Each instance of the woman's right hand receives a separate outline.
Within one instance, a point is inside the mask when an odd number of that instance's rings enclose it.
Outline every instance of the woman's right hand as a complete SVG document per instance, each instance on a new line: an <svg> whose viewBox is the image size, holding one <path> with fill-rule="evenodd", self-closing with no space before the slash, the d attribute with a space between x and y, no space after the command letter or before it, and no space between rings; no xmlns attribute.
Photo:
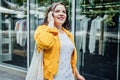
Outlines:
<svg viewBox="0 0 120 80"><path fill-rule="evenodd" d="M53 12L51 10L48 14L48 20L47 18L48 22L48 26L53 28L54 26L54 21Z"/></svg>
<svg viewBox="0 0 120 80"><path fill-rule="evenodd" d="M53 15L53 11L50 11L48 14L48 22L52 22L51 21L53 22L54 20Z"/></svg>

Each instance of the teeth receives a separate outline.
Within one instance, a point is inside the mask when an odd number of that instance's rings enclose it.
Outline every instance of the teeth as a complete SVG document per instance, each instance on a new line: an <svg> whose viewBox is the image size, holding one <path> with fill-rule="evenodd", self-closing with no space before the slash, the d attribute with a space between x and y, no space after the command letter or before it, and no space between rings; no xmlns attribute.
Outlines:
<svg viewBox="0 0 120 80"><path fill-rule="evenodd" d="M62 19L64 18L59 18Z"/></svg>
<svg viewBox="0 0 120 80"><path fill-rule="evenodd" d="M60 19L65 19L63 18L57 18Z"/></svg>

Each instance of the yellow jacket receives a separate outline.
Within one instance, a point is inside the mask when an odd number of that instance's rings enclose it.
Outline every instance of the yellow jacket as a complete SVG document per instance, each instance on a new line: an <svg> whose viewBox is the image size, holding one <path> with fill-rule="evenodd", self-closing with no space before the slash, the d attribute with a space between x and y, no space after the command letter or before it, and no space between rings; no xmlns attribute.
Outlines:
<svg viewBox="0 0 120 80"><path fill-rule="evenodd" d="M35 32L34 37L35 41L37 45L38 51L41 51L39 50L44 49L44 53L43 57L44 57L43 61L44 67L44 78L49 80L53 80L55 74L57 74L59 60L60 52L60 42L58 36L58 32L57 28L51 28L45 25L41 25L40 27L39 25ZM75 75L76 65L77 57L76 48L74 48L74 50L72 54L71 64L74 75ZM71 33L67 30L63 28L62 28L63 30L68 36L73 43L74 45L74 40Z"/></svg>

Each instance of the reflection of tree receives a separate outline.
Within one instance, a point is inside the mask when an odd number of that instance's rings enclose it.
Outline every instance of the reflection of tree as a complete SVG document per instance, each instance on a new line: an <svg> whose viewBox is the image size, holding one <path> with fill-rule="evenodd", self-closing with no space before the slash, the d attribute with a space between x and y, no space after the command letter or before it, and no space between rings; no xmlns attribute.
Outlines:
<svg viewBox="0 0 120 80"><path fill-rule="evenodd" d="M19 4L20 6L24 4L23 3L27 2L27 0L13 0L13 2Z"/></svg>
<svg viewBox="0 0 120 80"><path fill-rule="evenodd" d="M69 5L71 1L72 0L34 0L35 2L36 3L37 3L41 6L45 6L53 4L52 3L61 1L62 2L66 4L64 5ZM12 0L13 2L18 4L20 5L18 6L23 5L24 2L27 2L27 0Z"/></svg>
<svg viewBox="0 0 120 80"><path fill-rule="evenodd" d="M50 5L55 2L63 2L66 6L68 9L68 14L70 19L71 13L72 1L73 0L36 0L38 1L38 5L41 6L46 6L46 8L49 4Z"/></svg>
<svg viewBox="0 0 120 80"><path fill-rule="evenodd" d="M55 2L60 2L60 1L64 3L65 5L69 5L71 1L72 0L36 0L38 1L38 5L39 3L42 7L42 5L47 4L47 5L45 6L50 5ZM44 3L45 4L43 4L43 3Z"/></svg>
<svg viewBox="0 0 120 80"><path fill-rule="evenodd" d="M68 13L70 17L71 15L71 9L72 3L71 5L72 0L34 0L34 4L38 4L38 7L45 6L46 7L50 5L55 2L63 2L66 6L67 7L69 12ZM28 0L12 0L14 4L15 3L18 4L20 6L24 5L27 1ZM31 3L31 0L30 1Z"/></svg>

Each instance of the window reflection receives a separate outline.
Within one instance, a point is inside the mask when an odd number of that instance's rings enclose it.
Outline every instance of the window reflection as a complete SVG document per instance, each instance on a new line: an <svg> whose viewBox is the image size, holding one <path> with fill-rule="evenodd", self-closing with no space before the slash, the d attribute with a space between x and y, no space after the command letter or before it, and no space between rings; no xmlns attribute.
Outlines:
<svg viewBox="0 0 120 80"><path fill-rule="evenodd" d="M20 0L16 1L18 0L11 0L13 1L5 0L1 0L0 13L0 28L1 32L0 35L0 52L1 50L0 55L1 53L0 57L0 59L1 57L0 62L7 64L21 67L26 68L27 66L27 25L26 20L27 16L26 11L27 10L26 7L26 1Z"/></svg>

